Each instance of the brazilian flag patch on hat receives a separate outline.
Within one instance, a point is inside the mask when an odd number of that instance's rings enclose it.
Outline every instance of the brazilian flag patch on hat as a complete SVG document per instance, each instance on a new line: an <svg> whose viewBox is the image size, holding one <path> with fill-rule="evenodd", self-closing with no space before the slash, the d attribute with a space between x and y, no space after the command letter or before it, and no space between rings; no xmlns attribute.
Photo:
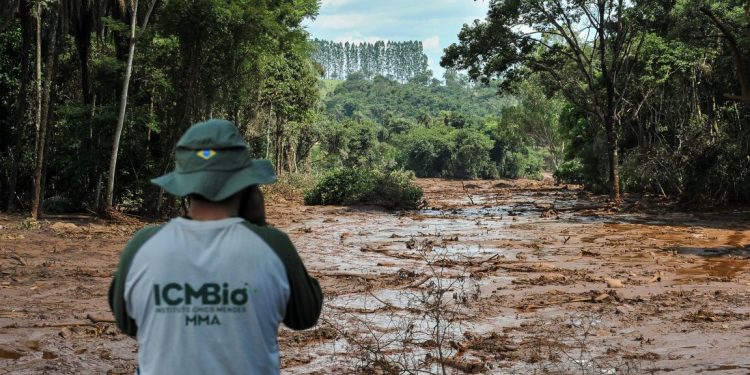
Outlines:
<svg viewBox="0 0 750 375"><path fill-rule="evenodd" d="M213 149L202 149L204 150L200 150L195 154L205 160L209 160L210 159L217 154L216 153Z"/></svg>

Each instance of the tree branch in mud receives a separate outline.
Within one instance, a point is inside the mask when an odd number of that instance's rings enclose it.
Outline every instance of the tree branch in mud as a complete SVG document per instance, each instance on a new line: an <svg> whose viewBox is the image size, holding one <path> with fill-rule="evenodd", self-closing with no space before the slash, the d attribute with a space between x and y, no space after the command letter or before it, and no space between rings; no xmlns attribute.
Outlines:
<svg viewBox="0 0 750 375"><path fill-rule="evenodd" d="M458 355L460 329L466 317L465 308L479 297L479 287L472 280L467 269L454 270L456 264L471 265L471 259L457 260L445 252L434 248L430 241L424 241L413 247L417 254L414 258L424 261L424 273L406 286L399 295L400 302L391 302L370 292L371 298L386 306L371 314L386 313L380 316L370 316L348 312L343 313L334 320L341 323L331 323L334 328L347 343L347 349L342 359L346 367L365 373L448 374L462 372L472 373L486 370L480 361L472 362L460 359Z"/></svg>
<svg viewBox="0 0 750 375"><path fill-rule="evenodd" d="M530 356L522 360L529 364L531 368L522 369L524 374L530 371L534 373L568 375L621 374L640 374L644 372L639 356L632 355L612 356L621 349L610 347L604 348L594 342L597 332L604 329L602 316L594 313L578 315L571 315L562 320L541 323L533 326L537 328L524 341L531 347Z"/></svg>

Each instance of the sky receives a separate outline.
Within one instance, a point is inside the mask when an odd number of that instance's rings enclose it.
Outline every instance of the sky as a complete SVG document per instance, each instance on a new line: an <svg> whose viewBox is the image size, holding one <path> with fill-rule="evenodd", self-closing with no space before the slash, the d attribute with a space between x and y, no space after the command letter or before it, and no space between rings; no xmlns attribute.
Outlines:
<svg viewBox="0 0 750 375"><path fill-rule="evenodd" d="M458 40L457 36L463 24L472 22L476 19L485 19L490 0L322 0L319 15L315 20L308 20L304 24L312 38L324 39L339 42L373 42L379 40L389 40L396 41L419 40L423 42L424 51L428 58L428 64L435 77L441 79L444 71L439 65L443 49Z"/></svg>

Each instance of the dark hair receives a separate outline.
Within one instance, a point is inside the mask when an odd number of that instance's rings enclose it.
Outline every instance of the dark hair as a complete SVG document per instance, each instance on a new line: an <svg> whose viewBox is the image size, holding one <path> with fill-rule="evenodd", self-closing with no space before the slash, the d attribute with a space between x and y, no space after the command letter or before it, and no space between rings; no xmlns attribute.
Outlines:
<svg viewBox="0 0 750 375"><path fill-rule="evenodd" d="M242 191L239 210L239 216L251 223L261 226L267 225L266 224L264 197L259 185L253 185L246 188Z"/></svg>
<svg viewBox="0 0 750 375"><path fill-rule="evenodd" d="M229 202L230 200L234 198L234 195L231 196L220 201L214 201L210 200L204 196L196 193L193 193L188 195L189 200L191 201L195 201L207 203L213 203L219 205Z"/></svg>

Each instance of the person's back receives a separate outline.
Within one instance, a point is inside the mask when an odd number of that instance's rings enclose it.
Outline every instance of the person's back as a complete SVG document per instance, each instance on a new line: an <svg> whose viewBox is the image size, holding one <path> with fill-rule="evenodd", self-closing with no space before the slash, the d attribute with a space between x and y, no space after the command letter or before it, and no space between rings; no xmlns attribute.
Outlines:
<svg viewBox="0 0 750 375"><path fill-rule="evenodd" d="M278 325L282 322L294 329L308 328L315 324L320 312L322 297L317 282L308 275L292 243L285 234L273 228L252 224L239 217L230 217L226 214L215 215L214 208L223 206L199 199L194 205L208 208L208 213L217 217L204 220L176 218L164 225L141 230L130 241L121 255L120 265L110 290L110 302L119 327L128 335L137 335L139 343L139 374L271 374L279 372L279 356L277 342ZM223 205L236 208L240 199L221 197L227 200Z"/></svg>

